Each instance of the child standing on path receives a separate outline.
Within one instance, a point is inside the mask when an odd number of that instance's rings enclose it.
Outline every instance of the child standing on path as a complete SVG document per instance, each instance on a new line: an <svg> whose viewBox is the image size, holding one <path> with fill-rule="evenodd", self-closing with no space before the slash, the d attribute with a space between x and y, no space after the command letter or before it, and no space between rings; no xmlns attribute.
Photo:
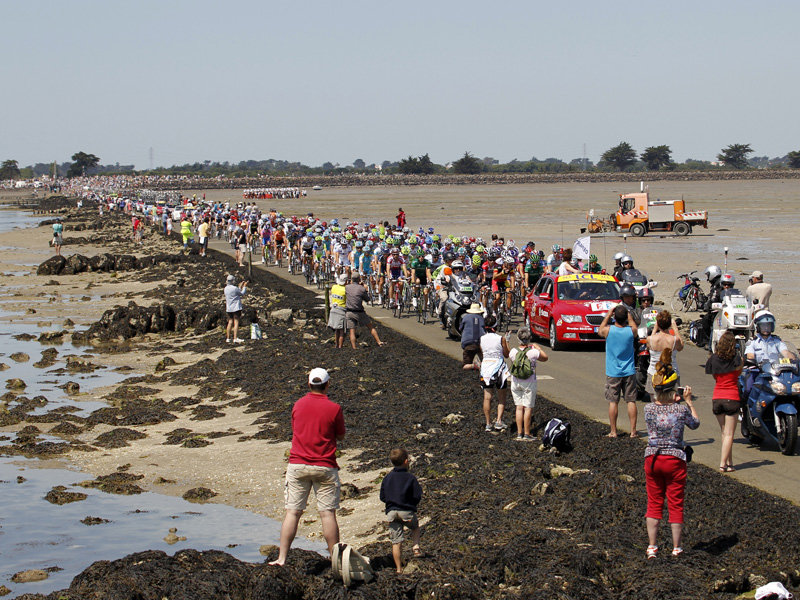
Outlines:
<svg viewBox="0 0 800 600"><path fill-rule="evenodd" d="M403 573L402 558L402 543L404 539L404 527L410 528L413 544L412 549L414 557L419 557L423 556L420 546L420 528L416 513L418 505L422 496L422 489L416 477L408 472L409 464L409 457L407 451L402 448L395 448L390 451L390 459L394 468L383 480L380 491L380 500L386 504L385 513L389 524L390 538L392 545L392 553L397 573Z"/></svg>

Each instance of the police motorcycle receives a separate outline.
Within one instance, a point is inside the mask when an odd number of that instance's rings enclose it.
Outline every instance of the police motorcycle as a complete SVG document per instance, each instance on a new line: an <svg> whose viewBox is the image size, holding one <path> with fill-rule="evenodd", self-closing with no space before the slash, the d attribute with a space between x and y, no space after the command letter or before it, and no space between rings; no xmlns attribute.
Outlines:
<svg viewBox="0 0 800 600"><path fill-rule="evenodd" d="M477 287L469 277L463 272L450 276L448 297L441 311L441 320L450 337L454 339L459 339L461 335L459 327L463 316L475 300L478 291ZM455 260L451 266L454 270L464 265L460 260Z"/></svg>
<svg viewBox="0 0 800 600"><path fill-rule="evenodd" d="M652 334L658 310L652 306L642 309L641 321L637 331L635 354L634 358L636 371L635 375L635 379L637 391L637 399L640 401L648 401L649 397L646 388L649 367L651 358L646 338ZM644 299L650 299L651 304L653 300L653 292L648 288L644 288L638 292L640 305Z"/></svg>
<svg viewBox="0 0 800 600"><path fill-rule="evenodd" d="M748 361L739 379L739 385L742 415L741 432L751 443L759 445L771 439L778 444L782 453L786 455L792 455L797 447L798 407L800 403L800 359L796 348L790 343L784 342L791 357L782 356L772 360L767 359L758 364ZM774 329L775 321L774 317L768 310L760 310L754 318L758 331L771 333Z"/></svg>
<svg viewBox="0 0 800 600"><path fill-rule="evenodd" d="M710 345L710 351L715 353L717 344L722 335L727 331L733 332L736 338L737 350L740 356L744 359L744 350L747 343L754 335L753 313L757 307L752 306L741 292L735 288L735 277L729 273L725 273L720 277L723 288L720 293L720 301L712 304L712 311L716 311L712 326Z"/></svg>
<svg viewBox="0 0 800 600"><path fill-rule="evenodd" d="M621 264L622 268L619 272L618 278L621 285L630 284L638 292L643 289L653 289L658 286L658 282L650 279L633 266L633 259L628 255L624 255L621 259Z"/></svg>

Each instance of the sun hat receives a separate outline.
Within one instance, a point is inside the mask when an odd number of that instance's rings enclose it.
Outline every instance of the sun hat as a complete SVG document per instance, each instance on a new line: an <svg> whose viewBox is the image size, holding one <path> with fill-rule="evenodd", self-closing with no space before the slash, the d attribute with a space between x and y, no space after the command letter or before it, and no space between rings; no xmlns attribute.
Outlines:
<svg viewBox="0 0 800 600"><path fill-rule="evenodd" d="M337 284L340 285L345 285L347 280L347 275L343 273L337 276Z"/></svg>
<svg viewBox="0 0 800 600"><path fill-rule="evenodd" d="M481 314L483 313L483 309L480 303L472 303L470 307L466 312L470 314Z"/></svg>
<svg viewBox="0 0 800 600"><path fill-rule="evenodd" d="M235 276L233 275L228 275L226 281L228 284L232 284L235 283Z"/></svg>
<svg viewBox="0 0 800 600"><path fill-rule="evenodd" d="M751 278L755 279L758 278L763 278L763 272L756 270L751 274Z"/></svg>
<svg viewBox="0 0 800 600"><path fill-rule="evenodd" d="M309 372L309 376L308 380L309 384L316 385L320 385L325 383L329 381L329 375L327 371L323 368L314 368Z"/></svg>

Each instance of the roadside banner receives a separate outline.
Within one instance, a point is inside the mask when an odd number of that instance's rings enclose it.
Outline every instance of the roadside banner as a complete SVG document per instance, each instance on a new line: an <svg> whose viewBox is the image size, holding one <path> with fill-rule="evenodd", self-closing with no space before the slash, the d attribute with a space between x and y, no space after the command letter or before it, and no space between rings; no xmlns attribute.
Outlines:
<svg viewBox="0 0 800 600"><path fill-rule="evenodd" d="M582 260L588 260L590 253L590 244L591 240L590 236L586 236L577 239L573 246L573 257Z"/></svg>

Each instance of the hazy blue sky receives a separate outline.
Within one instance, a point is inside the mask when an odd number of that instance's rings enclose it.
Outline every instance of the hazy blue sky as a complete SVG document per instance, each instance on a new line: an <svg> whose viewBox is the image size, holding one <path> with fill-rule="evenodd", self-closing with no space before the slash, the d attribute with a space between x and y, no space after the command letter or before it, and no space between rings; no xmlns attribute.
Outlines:
<svg viewBox="0 0 800 600"><path fill-rule="evenodd" d="M799 93L800 3L795 1L534 1L323 2L74 0L53 2L28 0L3 3L0 42L3 117L0 121L0 159L15 158L23 165L54 160L65 161L78 149L98 155L102 162L149 166L149 147L154 149L155 166L208 160L289 159L316 166L328 161L349 164L359 157L370 163L427 153L440 164L458 158L465 151L502 160L556 157L568 160L582 156L584 143L590 160L624 139L639 151L650 145L670 144L674 159L712 159L729 143L750 143L757 155L781 156L800 147Z"/></svg>

